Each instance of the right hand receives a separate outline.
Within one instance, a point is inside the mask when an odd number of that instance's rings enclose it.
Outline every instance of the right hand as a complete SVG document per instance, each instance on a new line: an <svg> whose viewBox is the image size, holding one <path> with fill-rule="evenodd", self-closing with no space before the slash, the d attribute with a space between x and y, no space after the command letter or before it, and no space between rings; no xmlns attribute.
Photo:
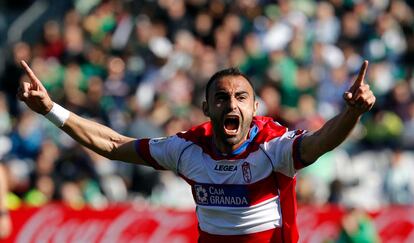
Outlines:
<svg viewBox="0 0 414 243"><path fill-rule="evenodd" d="M17 97L22 101L32 110L43 115L47 114L51 110L53 106L53 101L52 101L43 85L30 68L25 61L21 61L20 63L28 76L29 80L21 81L18 90Z"/></svg>

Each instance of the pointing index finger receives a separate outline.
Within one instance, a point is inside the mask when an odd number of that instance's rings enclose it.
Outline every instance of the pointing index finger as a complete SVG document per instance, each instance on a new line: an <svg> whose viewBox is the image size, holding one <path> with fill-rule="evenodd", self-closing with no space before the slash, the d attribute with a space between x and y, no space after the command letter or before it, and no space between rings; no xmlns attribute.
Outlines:
<svg viewBox="0 0 414 243"><path fill-rule="evenodd" d="M38 79L34 73L25 61L22 60L20 63L29 77L30 81L31 79L32 86L33 84L36 88L38 90L43 88L43 86L39 79Z"/></svg>
<svg viewBox="0 0 414 243"><path fill-rule="evenodd" d="M365 60L362 65L359 72L357 79L355 81L354 85L357 85L358 87L363 84L364 84L365 75L368 67L368 62L369 61Z"/></svg>
<svg viewBox="0 0 414 243"><path fill-rule="evenodd" d="M36 82L37 80L37 78L33 72L30 68L25 61L22 60L20 63L29 77L32 82Z"/></svg>

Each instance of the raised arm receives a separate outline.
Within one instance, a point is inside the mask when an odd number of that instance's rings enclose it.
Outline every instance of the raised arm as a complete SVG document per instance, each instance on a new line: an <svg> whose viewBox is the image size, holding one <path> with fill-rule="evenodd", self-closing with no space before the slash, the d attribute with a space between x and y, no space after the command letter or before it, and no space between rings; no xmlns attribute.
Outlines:
<svg viewBox="0 0 414 243"><path fill-rule="evenodd" d="M308 163L311 163L317 160L320 156L336 147L344 141L358 122L362 114L370 110L373 106L376 99L372 91L370 90L369 85L364 82L365 75L368 65L368 61L365 60L354 83L348 91L344 93L344 99L347 105L345 109L339 114L324 124L324 126L312 134L306 136L302 139L300 147L300 152L302 160Z"/></svg>
<svg viewBox="0 0 414 243"><path fill-rule="evenodd" d="M53 102L41 82L25 62L21 61L22 66L28 75L29 79L20 83L17 96L22 101L32 110L47 117L74 139L81 144L101 155L110 159L146 165L144 161L136 152L134 146L135 139L130 137L124 136L107 127L95 122L83 118L61 107Z"/></svg>

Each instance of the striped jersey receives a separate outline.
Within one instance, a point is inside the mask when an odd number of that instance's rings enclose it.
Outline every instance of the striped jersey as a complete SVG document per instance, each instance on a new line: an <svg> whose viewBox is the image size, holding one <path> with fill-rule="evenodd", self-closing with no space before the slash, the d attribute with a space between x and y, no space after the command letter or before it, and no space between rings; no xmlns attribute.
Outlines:
<svg viewBox="0 0 414 243"><path fill-rule="evenodd" d="M195 202L200 234L199 242L298 242L298 233L296 225L296 216L295 175L297 170L303 167L299 152L300 141L304 132L300 130L291 131L275 122L271 118L258 116L253 119L248 138L238 149L231 154L221 154L213 144L213 132L211 122L207 122L191 129L166 138L142 139L136 141L136 152L153 167L159 170L170 170L175 172L188 182L192 189L193 198Z"/></svg>

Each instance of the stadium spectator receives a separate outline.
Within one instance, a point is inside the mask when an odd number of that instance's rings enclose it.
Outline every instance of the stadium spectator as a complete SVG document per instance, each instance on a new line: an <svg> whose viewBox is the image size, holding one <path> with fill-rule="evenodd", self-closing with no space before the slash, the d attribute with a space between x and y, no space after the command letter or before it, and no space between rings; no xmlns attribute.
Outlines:
<svg viewBox="0 0 414 243"><path fill-rule="evenodd" d="M354 208L348 208L342 220L341 225L341 229L337 240L335 241L338 243L354 243L358 242L373 243L381 242L379 238L378 234L372 221L369 216L365 214L362 210Z"/></svg>

